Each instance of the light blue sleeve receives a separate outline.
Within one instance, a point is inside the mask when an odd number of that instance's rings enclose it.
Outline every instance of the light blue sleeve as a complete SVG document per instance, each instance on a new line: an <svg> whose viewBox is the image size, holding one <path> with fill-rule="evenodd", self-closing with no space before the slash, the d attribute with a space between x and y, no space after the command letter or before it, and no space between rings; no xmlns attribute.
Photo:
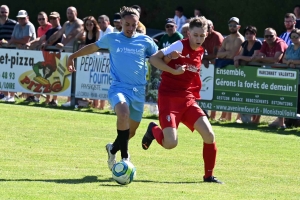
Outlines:
<svg viewBox="0 0 300 200"><path fill-rule="evenodd" d="M158 47L155 43L152 38L150 40L149 38L149 43L147 44L149 44L147 49L146 52L146 56L150 56L149 57L151 56L158 51Z"/></svg>
<svg viewBox="0 0 300 200"><path fill-rule="evenodd" d="M108 35L103 35L105 36L101 37L101 39L95 42L95 43L98 48L105 49L109 49L110 47L110 39L109 35L111 34L106 34Z"/></svg>

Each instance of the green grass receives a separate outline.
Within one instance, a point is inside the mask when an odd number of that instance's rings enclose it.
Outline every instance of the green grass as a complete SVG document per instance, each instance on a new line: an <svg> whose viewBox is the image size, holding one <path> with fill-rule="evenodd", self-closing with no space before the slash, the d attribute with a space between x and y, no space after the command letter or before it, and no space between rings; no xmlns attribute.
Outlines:
<svg viewBox="0 0 300 200"><path fill-rule="evenodd" d="M137 179L128 186L121 186L112 180L106 163L107 155L104 147L108 142L112 142L116 135L115 126L116 117L109 112L95 113L88 109L81 112L70 110L42 108L34 106L0 103L1 122L0 139L0 199L135 199L220 199L224 200L239 199L300 199L300 129L288 129L284 131L269 129L266 124L258 126L229 123L222 123L214 122L213 127L216 134L218 149L217 163L214 174L225 183L224 185L203 183L202 139L196 132L192 133L182 124L179 128L179 144L174 150L166 150L154 143L148 151L141 150L141 139L150 119L143 119L137 134L130 142L130 151L132 162L137 167Z"/></svg>

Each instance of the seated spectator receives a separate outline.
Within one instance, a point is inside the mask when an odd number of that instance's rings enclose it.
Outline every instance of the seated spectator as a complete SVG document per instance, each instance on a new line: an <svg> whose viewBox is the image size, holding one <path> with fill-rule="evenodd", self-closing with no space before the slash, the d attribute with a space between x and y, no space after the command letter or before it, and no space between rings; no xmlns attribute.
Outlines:
<svg viewBox="0 0 300 200"><path fill-rule="evenodd" d="M13 20L8 18L9 14L9 10L8 6L4 5L1 5L0 10L0 44L2 47L2 41L5 46L8 40L9 41L11 38L14 28L16 24L16 21ZM15 97L15 93L7 91L4 91L0 92L0 98L2 101L11 102L15 102L14 95Z"/></svg>
<svg viewBox="0 0 300 200"><path fill-rule="evenodd" d="M177 31L177 27L174 20L170 18L167 18L165 26L166 34L164 34L161 38L159 42L158 47L160 49L164 48L168 46L176 41L183 39L183 38L182 34Z"/></svg>
<svg viewBox="0 0 300 200"><path fill-rule="evenodd" d="M257 31L256 27L252 26L247 26L244 31L244 34L246 39L247 40L242 43L242 49L239 55L235 56L234 59L234 64L237 68L239 66L239 62L242 60L243 61L250 62L256 54L257 55L258 55L260 48L261 50L262 42L256 38ZM251 115L247 114L241 114L239 113L236 120L237 123L249 123L251 120ZM260 119L260 115L254 115L253 118L252 123L254 123L258 124Z"/></svg>
<svg viewBox="0 0 300 200"><path fill-rule="evenodd" d="M292 42L288 47L283 58L283 63L287 64L290 68L294 68L297 66L295 65L300 65L300 29L295 29L291 31L290 35L289 35ZM299 115L300 111L300 79L299 77L298 87L298 103L297 112ZM298 71L298 74L300 78L300 74Z"/></svg>
<svg viewBox="0 0 300 200"><path fill-rule="evenodd" d="M183 14L183 8L182 6L178 6L175 10L175 13L174 20L177 27L177 29L180 33L181 31L181 29L184 23L185 24L187 20L187 19Z"/></svg>
<svg viewBox="0 0 300 200"><path fill-rule="evenodd" d="M114 22L114 27L113 32L120 32L122 31L121 20L121 16L119 12L117 13L114 14L113 24Z"/></svg>
<svg viewBox="0 0 300 200"><path fill-rule="evenodd" d="M187 33L189 29L189 23L185 23L182 27L181 30L181 34L182 34L184 39L188 38L188 34Z"/></svg>
<svg viewBox="0 0 300 200"><path fill-rule="evenodd" d="M286 32L282 33L279 37L285 41L287 45L290 45L291 44L291 40L289 36L291 31L294 29L295 29L296 21L296 16L292 13L287 13L285 16L284 21L285 29L286 27Z"/></svg>
<svg viewBox="0 0 300 200"><path fill-rule="evenodd" d="M284 40L278 37L276 31L272 28L266 28L264 32L264 36L265 40L262 45L261 49L258 55L254 56L253 59L254 62L259 62L268 64L281 63L282 61L283 56L288 46L287 45ZM277 119L270 124L268 125L271 127L280 127L281 129L285 129L286 127L284 123L284 118L278 117Z"/></svg>
<svg viewBox="0 0 300 200"><path fill-rule="evenodd" d="M234 64L233 60L234 56L238 55L242 49L241 45L244 41L244 37L238 32L241 27L239 20L237 17L232 17L228 22L229 32L230 30L230 35L229 35L223 40L222 45L217 54L217 58L215 63L215 67L219 67L220 68L224 67L228 65L232 65ZM222 112L222 114L219 120L223 121L224 120L231 121L231 113L227 112Z"/></svg>

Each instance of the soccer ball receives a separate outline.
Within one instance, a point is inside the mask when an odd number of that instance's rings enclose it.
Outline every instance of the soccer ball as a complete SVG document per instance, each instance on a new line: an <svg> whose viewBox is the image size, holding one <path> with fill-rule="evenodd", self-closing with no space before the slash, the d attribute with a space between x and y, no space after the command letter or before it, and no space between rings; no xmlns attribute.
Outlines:
<svg viewBox="0 0 300 200"><path fill-rule="evenodd" d="M112 171L112 178L118 183L122 185L126 185L132 182L134 179L136 175L136 169L132 163L127 161L120 161L113 166Z"/></svg>

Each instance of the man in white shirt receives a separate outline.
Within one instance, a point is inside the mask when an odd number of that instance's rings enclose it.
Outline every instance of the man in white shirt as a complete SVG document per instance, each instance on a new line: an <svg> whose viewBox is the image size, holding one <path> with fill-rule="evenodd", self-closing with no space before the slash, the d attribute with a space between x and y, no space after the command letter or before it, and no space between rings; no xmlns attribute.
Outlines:
<svg viewBox="0 0 300 200"><path fill-rule="evenodd" d="M110 25L110 21L108 16L104 15L102 15L98 17L98 23L100 27L101 31L100 29L100 34L99 39L105 35L114 31L114 28Z"/></svg>
<svg viewBox="0 0 300 200"><path fill-rule="evenodd" d="M179 32L181 32L181 29L184 23L185 24L187 20L187 19L183 14L183 7L179 6L178 6L175 11L175 13L174 20L177 26L178 33Z"/></svg>
<svg viewBox="0 0 300 200"><path fill-rule="evenodd" d="M114 15L114 19L113 24L114 22L114 27L113 32L121 32L122 30L121 22L121 18L120 13L115 13Z"/></svg>

